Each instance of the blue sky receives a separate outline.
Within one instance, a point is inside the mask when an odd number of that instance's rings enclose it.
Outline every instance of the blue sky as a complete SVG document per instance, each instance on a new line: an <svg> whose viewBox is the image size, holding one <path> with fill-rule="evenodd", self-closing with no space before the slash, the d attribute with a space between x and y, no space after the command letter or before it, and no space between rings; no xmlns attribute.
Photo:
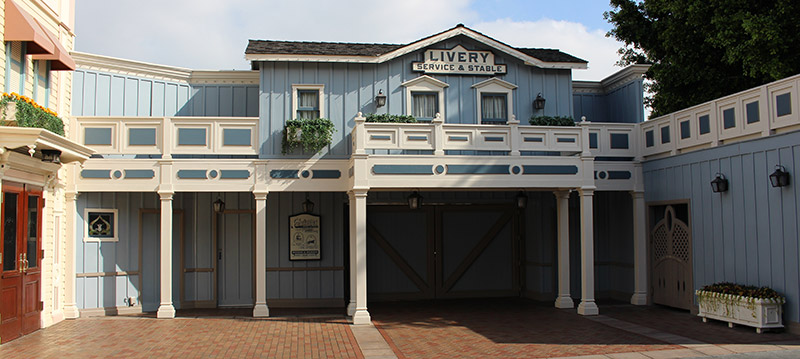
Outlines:
<svg viewBox="0 0 800 359"><path fill-rule="evenodd" d="M106 0L77 0L76 5L76 51L195 69L249 69L243 55L248 39L357 42L407 43L452 27L460 23L513 46L524 47L556 48L589 61L589 69L574 71L574 79L600 80L618 70L613 64L619 59L616 51L622 44L604 36L611 27L603 18L603 12L611 9L605 0L556 1L524 0L414 0L392 1L358 0L167 0L110 1Z"/></svg>

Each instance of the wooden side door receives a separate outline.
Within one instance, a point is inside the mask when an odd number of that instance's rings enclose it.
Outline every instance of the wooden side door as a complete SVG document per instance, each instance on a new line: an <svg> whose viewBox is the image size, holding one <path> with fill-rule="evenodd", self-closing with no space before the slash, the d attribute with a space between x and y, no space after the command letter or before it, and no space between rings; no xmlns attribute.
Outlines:
<svg viewBox="0 0 800 359"><path fill-rule="evenodd" d="M674 206L667 206L663 218L655 226L651 232L652 250L652 265L653 303L684 309L691 309L693 292L691 262L691 237L689 227L685 222L676 217Z"/></svg>
<svg viewBox="0 0 800 359"><path fill-rule="evenodd" d="M17 338L22 335L22 327L23 317L22 312L23 292L22 288L24 263L22 259L22 252L20 246L20 235L23 230L22 221L18 213L23 206L23 186L4 182L2 188L3 201L1 214L2 222L0 229L0 235L3 241L1 251L2 249L2 274L0 274L0 340L4 343Z"/></svg>

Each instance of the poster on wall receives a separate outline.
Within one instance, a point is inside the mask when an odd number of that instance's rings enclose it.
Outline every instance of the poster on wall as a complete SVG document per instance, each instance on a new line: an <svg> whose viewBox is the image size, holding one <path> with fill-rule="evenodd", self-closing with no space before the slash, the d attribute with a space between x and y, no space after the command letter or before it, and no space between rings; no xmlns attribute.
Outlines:
<svg viewBox="0 0 800 359"><path fill-rule="evenodd" d="M320 216L305 213L289 217L290 251L290 260L319 260L321 252L320 237Z"/></svg>

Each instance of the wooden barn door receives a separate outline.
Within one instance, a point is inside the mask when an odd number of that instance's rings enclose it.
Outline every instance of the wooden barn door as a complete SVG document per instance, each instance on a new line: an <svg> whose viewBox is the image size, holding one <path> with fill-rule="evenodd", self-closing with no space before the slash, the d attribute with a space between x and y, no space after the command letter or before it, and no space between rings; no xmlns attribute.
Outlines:
<svg viewBox="0 0 800 359"><path fill-rule="evenodd" d="M693 294L691 256L691 232L689 226L683 221L676 217L676 209L671 205L666 207L663 218L658 221L651 232L652 254L652 271L653 303L690 310Z"/></svg>

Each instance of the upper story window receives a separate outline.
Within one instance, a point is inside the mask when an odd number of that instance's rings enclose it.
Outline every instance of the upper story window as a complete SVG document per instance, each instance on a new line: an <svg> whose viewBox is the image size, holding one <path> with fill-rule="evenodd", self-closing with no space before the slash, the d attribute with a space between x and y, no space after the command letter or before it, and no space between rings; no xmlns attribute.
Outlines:
<svg viewBox="0 0 800 359"><path fill-rule="evenodd" d="M25 72L25 46L23 46L23 42L17 41L6 42L6 54L9 54L5 71L6 75L5 88L5 92L9 93L14 92L24 96Z"/></svg>
<svg viewBox="0 0 800 359"><path fill-rule="evenodd" d="M497 78L493 78L474 84L472 87L476 89L477 103L477 111L479 118L479 122L483 124L506 124L513 113L513 91L517 86Z"/></svg>
<svg viewBox="0 0 800 359"><path fill-rule="evenodd" d="M432 121L436 114L439 113L439 104L438 93L434 92L411 92L412 102L412 108L411 115L415 117L419 121Z"/></svg>
<svg viewBox="0 0 800 359"><path fill-rule="evenodd" d="M323 103L324 105L324 85L296 85L298 84L292 86L293 94L292 99L292 103L294 119L307 119L324 118Z"/></svg>
<svg viewBox="0 0 800 359"><path fill-rule="evenodd" d="M481 96L481 123L487 124L506 124L508 120L507 103L507 94L489 93L483 93Z"/></svg>
<svg viewBox="0 0 800 359"><path fill-rule="evenodd" d="M49 107L50 81L49 61L45 60L34 60L34 78L33 99L38 103L45 107Z"/></svg>
<svg viewBox="0 0 800 359"><path fill-rule="evenodd" d="M448 84L427 75L423 75L402 84L406 89L406 109L405 113L415 117L419 121L430 121L435 117L437 113L444 119L444 89Z"/></svg>

